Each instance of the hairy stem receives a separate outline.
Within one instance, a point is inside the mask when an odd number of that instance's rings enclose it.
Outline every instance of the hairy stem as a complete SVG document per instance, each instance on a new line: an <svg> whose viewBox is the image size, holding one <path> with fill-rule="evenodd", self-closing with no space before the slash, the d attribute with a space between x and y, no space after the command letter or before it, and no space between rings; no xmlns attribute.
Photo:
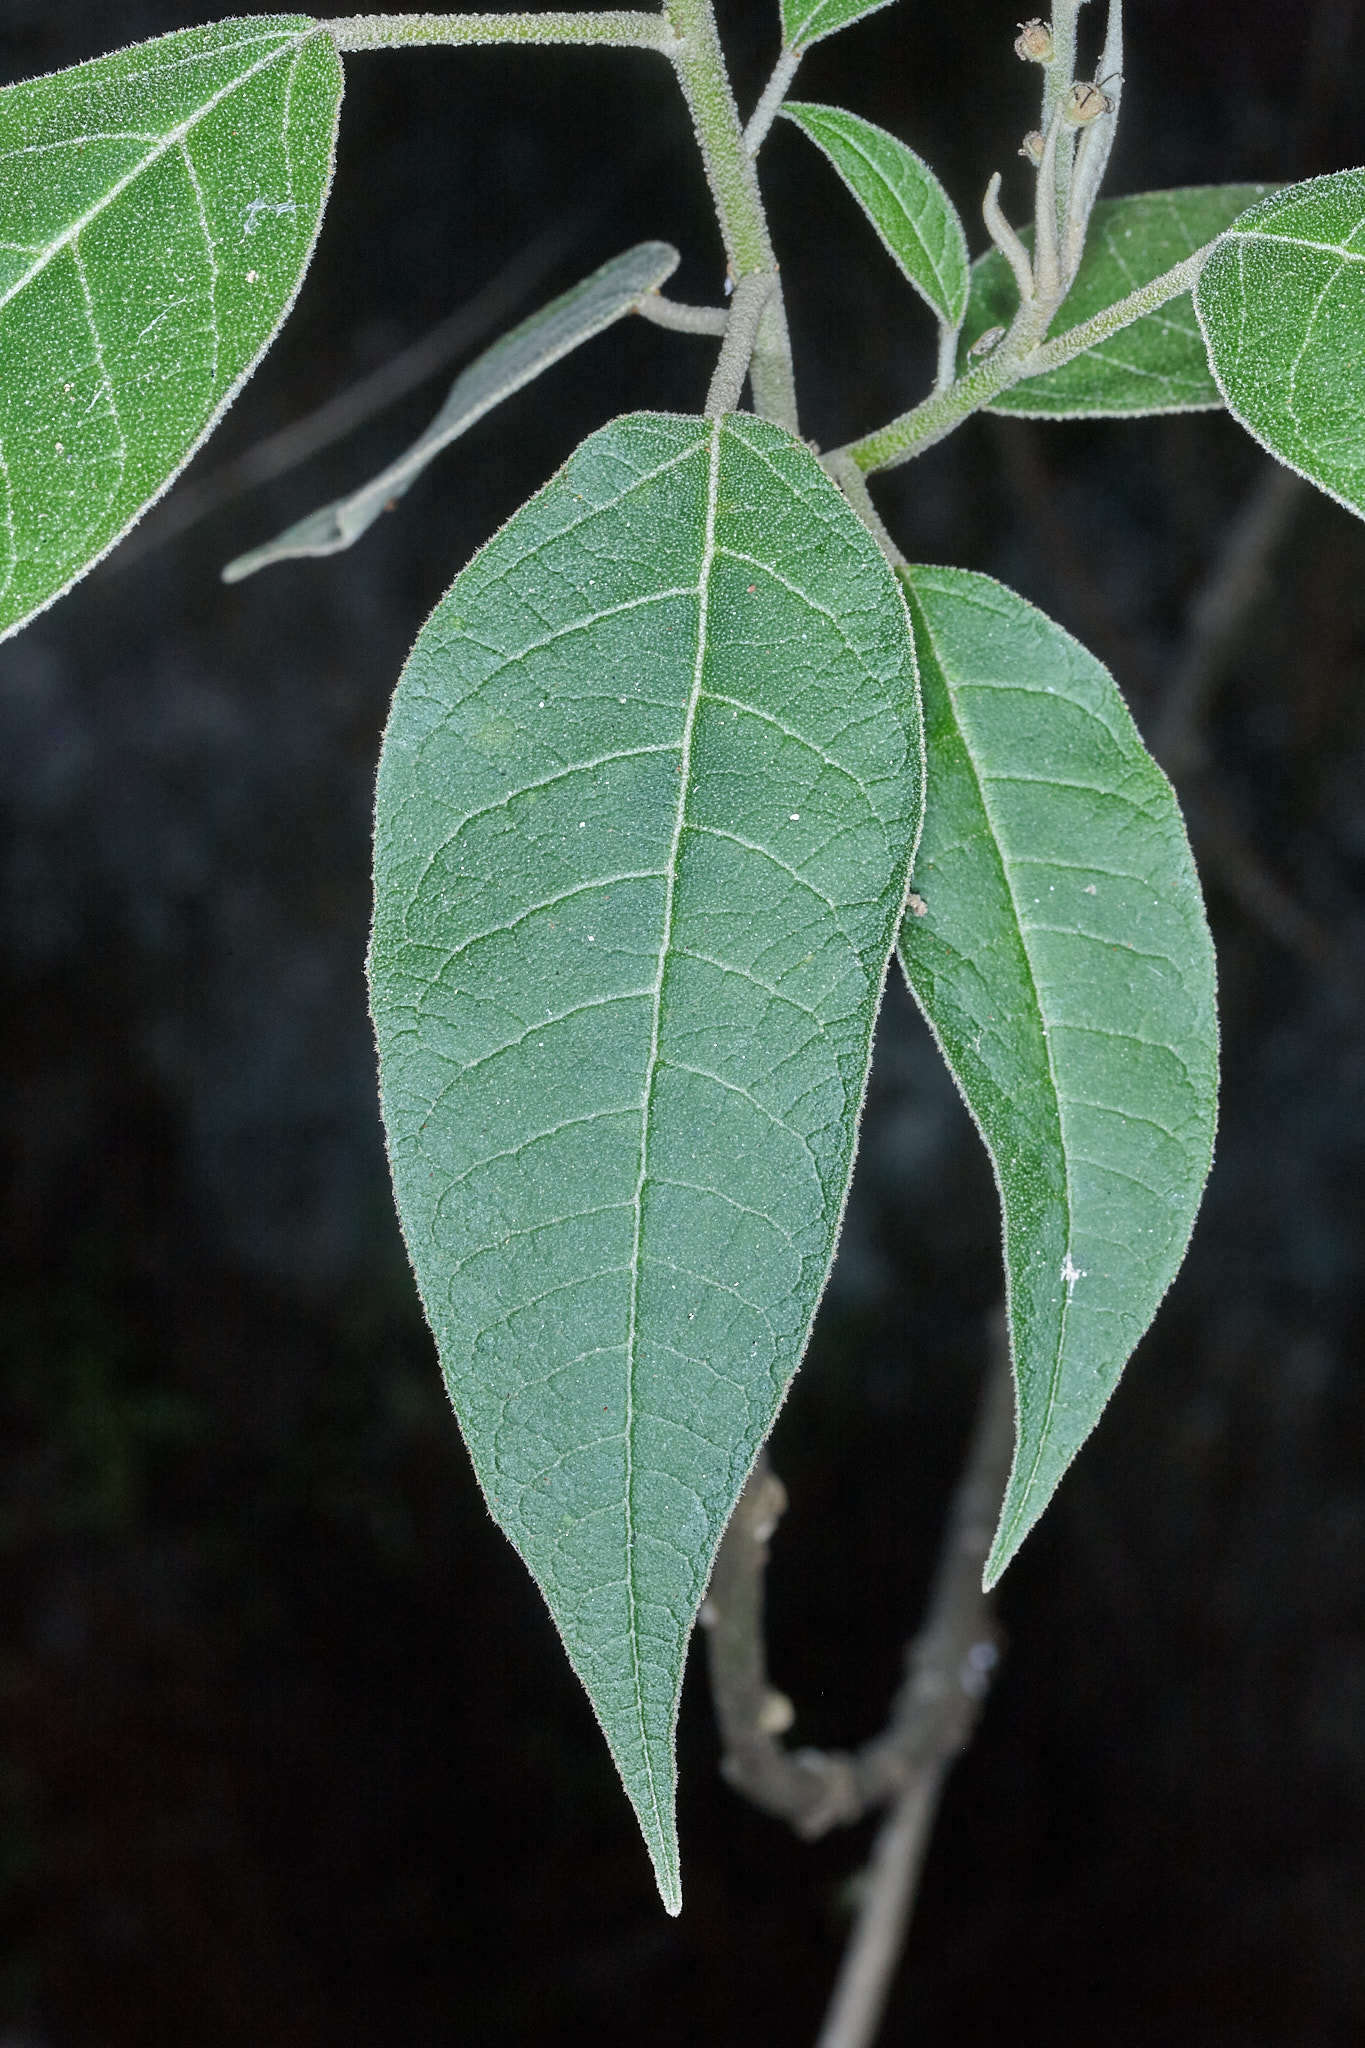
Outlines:
<svg viewBox="0 0 1365 2048"><path fill-rule="evenodd" d="M784 302L779 284L764 307L750 367L750 378L755 408L760 414L798 434L799 428L792 350Z"/></svg>
<svg viewBox="0 0 1365 2048"><path fill-rule="evenodd" d="M752 156L746 146L717 31L711 0L668 0L665 12L676 38L670 52L693 122L726 251L737 285L753 272L778 273ZM755 409L793 432L799 432L789 336L779 286L763 308L750 367Z"/></svg>
<svg viewBox="0 0 1365 2048"><path fill-rule="evenodd" d="M1055 122L1063 129L1054 160L1045 176L1040 166L1037 191L1037 217L1040 229L1044 207L1050 206L1057 234L1063 233L1068 208L1071 174L1077 132L1062 122L1062 112L1075 77L1077 16L1085 0L1053 0L1051 19L1054 55L1044 74L1041 132L1047 137Z"/></svg>
<svg viewBox="0 0 1365 2048"><path fill-rule="evenodd" d="M587 13L560 11L495 15L475 14L376 14L352 16L320 22L341 51L356 51L424 45L465 45L507 43L548 43L650 48L672 55L675 39L669 22L662 15L636 10L613 10Z"/></svg>
<svg viewBox="0 0 1365 2048"><path fill-rule="evenodd" d="M776 285L774 273L754 272L741 280L733 296L724 338L705 404L705 416L714 418L737 407L745 378L748 374L761 318Z"/></svg>
<svg viewBox="0 0 1365 2048"><path fill-rule="evenodd" d="M726 308L697 306L669 299L656 290L645 295L635 306L635 312L652 323L670 330L706 336L725 337L731 314Z"/></svg>
<svg viewBox="0 0 1365 2048"><path fill-rule="evenodd" d="M775 260L752 161L747 150L722 51L710 0L668 0L666 14L675 36L672 57L693 121L707 176L716 205L723 241L737 280L753 270L775 270Z"/></svg>
<svg viewBox="0 0 1365 2048"><path fill-rule="evenodd" d="M1054 369L1192 288L1215 245L1213 240L1176 265L1106 309L1047 343L1042 340L1024 307L1010 334L984 362L968 371L945 390L937 391L915 408L833 453L849 456L864 473L897 467L936 444L974 413L988 406L1002 390Z"/></svg>
<svg viewBox="0 0 1365 2048"><path fill-rule="evenodd" d="M1192 288L1216 244L1211 241L1172 268L1095 315L1048 342L1041 343L1033 351L1022 375L1030 378L1056 368Z"/></svg>
<svg viewBox="0 0 1365 2048"><path fill-rule="evenodd" d="M744 129L744 142L750 157L756 157L793 82L804 52L801 48L785 48L779 57L767 84Z"/></svg>

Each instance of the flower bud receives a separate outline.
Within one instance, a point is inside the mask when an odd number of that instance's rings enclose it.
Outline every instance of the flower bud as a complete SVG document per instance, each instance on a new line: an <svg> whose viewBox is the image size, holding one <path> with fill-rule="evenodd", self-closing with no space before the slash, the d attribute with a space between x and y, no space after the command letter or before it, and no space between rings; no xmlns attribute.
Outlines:
<svg viewBox="0 0 1365 2048"><path fill-rule="evenodd" d="M1087 126L1101 116L1112 111L1113 103L1098 81L1077 81L1071 87L1064 105L1064 118L1069 125L1080 127Z"/></svg>
<svg viewBox="0 0 1365 2048"><path fill-rule="evenodd" d="M1033 130L1024 136L1018 154L1035 167L1040 166L1045 146L1045 139L1041 131Z"/></svg>
<svg viewBox="0 0 1365 2048"><path fill-rule="evenodd" d="M1019 24L1019 33L1013 45L1016 54L1021 60L1045 64L1052 63L1054 56L1054 43L1051 27L1040 18L1035 17Z"/></svg>

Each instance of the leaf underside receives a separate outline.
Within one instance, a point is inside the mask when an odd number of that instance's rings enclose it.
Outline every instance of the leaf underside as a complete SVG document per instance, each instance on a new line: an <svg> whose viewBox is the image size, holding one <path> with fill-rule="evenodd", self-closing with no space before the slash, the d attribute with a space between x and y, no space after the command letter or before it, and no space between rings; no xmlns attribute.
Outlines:
<svg viewBox="0 0 1365 2048"><path fill-rule="evenodd" d="M1000 1192L1019 1424L1014 1465L986 1579L994 1583L1044 1509L1070 1461L1094 1425L1181 1262L1212 1158L1217 1072L1214 959L1197 878L1173 791L1145 749L1109 673L1067 634L1013 592L974 572L916 567L905 572L919 657L928 763L925 828L915 870L916 914L906 915L899 948L906 975L990 1151Z"/></svg>
<svg viewBox="0 0 1365 2048"><path fill-rule="evenodd" d="M234 583L279 560L332 554L350 547L403 494L441 452L491 410L572 351L629 313L642 297L662 284L680 262L678 251L664 242L645 242L623 252L500 337L458 376L433 420L413 444L364 485L306 516L269 542L235 559L223 570L223 580Z"/></svg>
<svg viewBox="0 0 1365 2048"><path fill-rule="evenodd" d="M890 4L892 0L782 0L782 15L785 46L805 48L870 14Z"/></svg>
<svg viewBox="0 0 1365 2048"><path fill-rule="evenodd" d="M399 1210L449 1390L490 1507L539 1582L634 1804L669 1910L679 1905L672 1741L687 1640L729 1512L799 1360L828 1269L849 1176L877 1004L922 811L922 755L912 646L901 592L874 544L806 448L763 420L636 414L595 433L458 577L420 635L395 697L378 779L371 984L385 1121Z"/></svg>
<svg viewBox="0 0 1365 2048"><path fill-rule="evenodd" d="M259 16L180 32L0 92L0 637L14 631L96 562L179 472L264 352L292 302L315 241L330 181L342 83L340 60L331 38L303 16Z"/></svg>
<svg viewBox="0 0 1365 2048"><path fill-rule="evenodd" d="M967 308L970 269L964 229L950 198L929 166L893 134L838 107L788 101L780 111L820 148L858 202L893 259L943 323L956 329Z"/></svg>
<svg viewBox="0 0 1365 2048"><path fill-rule="evenodd" d="M1213 367L1227 408L1269 451L1357 514L1365 514L1365 170L1356 169L1314 179L1271 196L1234 223L1201 273L1194 299Z"/></svg>
<svg viewBox="0 0 1365 2048"><path fill-rule="evenodd" d="M1010 388L993 400L992 411L1041 418L1136 416L1219 408L1222 402L1188 293L1170 301L1059 368ZM1203 247L1269 188L1257 184L1178 189L1102 200L1095 207L1080 269L1052 329L1058 335L1099 313ZM1005 257L993 250L972 265L970 300L959 355L959 368L970 366L970 346L989 330L1010 325L1019 298Z"/></svg>

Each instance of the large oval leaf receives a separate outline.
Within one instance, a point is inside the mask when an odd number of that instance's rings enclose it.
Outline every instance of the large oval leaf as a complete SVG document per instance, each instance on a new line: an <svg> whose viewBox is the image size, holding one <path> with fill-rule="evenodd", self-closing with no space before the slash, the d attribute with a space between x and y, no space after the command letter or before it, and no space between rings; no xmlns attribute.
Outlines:
<svg viewBox="0 0 1365 2048"><path fill-rule="evenodd" d="M0 638L61 594L107 551L183 467L261 356L292 302L313 246L329 185L342 83L340 60L331 38L304 16L237 19L170 35L0 92Z"/></svg>
<svg viewBox="0 0 1365 2048"><path fill-rule="evenodd" d="M964 229L947 193L929 166L893 134L845 110L813 103L787 102L780 110L821 149L859 203L891 256L941 320L952 329L961 323L968 298L969 261Z"/></svg>
<svg viewBox="0 0 1365 2048"><path fill-rule="evenodd" d="M384 1112L399 1211L451 1395L490 1506L539 1582L634 1803L668 1907L679 1906L672 1739L687 1639L721 1532L801 1354L831 1257L849 1174L874 1018L920 818L923 776L913 655L903 598L878 549L808 451L778 428L745 414L715 422L646 413L597 432L461 574L422 632L399 685L378 773L372 986Z"/></svg>
<svg viewBox="0 0 1365 2048"><path fill-rule="evenodd" d="M1000 1189L1019 1424L1014 1466L986 1578L993 1584L1039 1516L1097 1418L1180 1264L1210 1165L1215 1113L1217 1048L1213 954L1192 859L1172 789L1145 749L1108 672L1067 634L1013 592L972 572L919 568L905 572L920 663L928 760L925 829L900 950L907 977L988 1146Z"/></svg>
<svg viewBox="0 0 1365 2048"><path fill-rule="evenodd" d="M1135 416L1218 408L1221 403L1188 291L1051 372L1010 387L994 400L990 410L1040 418ZM1053 328L1058 334L1096 315L1176 265L1216 237L1267 188L1242 184L1147 193L1097 202L1080 268ZM988 330L1009 325L1019 298L1005 257L992 250L972 267L970 302L963 330L959 367L969 367L971 346Z"/></svg>
<svg viewBox="0 0 1365 2048"><path fill-rule="evenodd" d="M1214 373L1227 408L1269 451L1349 508L1365 515L1365 170L1357 169L1309 180L1270 197L1234 222L1201 273L1194 299Z"/></svg>

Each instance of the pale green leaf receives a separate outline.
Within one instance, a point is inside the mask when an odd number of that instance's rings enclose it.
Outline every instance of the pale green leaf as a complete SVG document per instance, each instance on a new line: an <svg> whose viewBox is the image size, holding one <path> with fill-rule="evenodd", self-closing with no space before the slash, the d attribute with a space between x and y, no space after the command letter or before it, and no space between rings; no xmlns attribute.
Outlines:
<svg viewBox="0 0 1365 2048"><path fill-rule="evenodd" d="M865 212L891 256L940 319L953 329L962 321L968 300L969 260L964 230L951 200L928 165L887 130L837 107L787 101L780 110L824 152Z"/></svg>
<svg viewBox="0 0 1365 2048"><path fill-rule="evenodd" d="M1188 292L1139 319L1057 369L1009 388L994 400L990 410L1037 418L1134 416L1217 408L1221 403ZM1213 239L1267 187L1243 184L1171 190L1098 201L1080 268L1051 332L1057 336L1099 313L1180 262ZM970 299L959 355L959 369L970 366L972 346L991 329L1008 326L1019 301L1013 277L1003 256L993 250L973 264Z"/></svg>
<svg viewBox="0 0 1365 2048"><path fill-rule="evenodd" d="M327 555L347 549L407 490L433 459L485 414L573 350L627 314L646 293L657 288L677 267L679 252L664 242L645 242L622 253L501 337L459 376L429 426L407 450L356 491L315 511L269 542L233 560L223 571L224 581L235 582L278 560Z"/></svg>
<svg viewBox="0 0 1365 2048"><path fill-rule="evenodd" d="M314 244L330 181L342 83L340 61L331 38L303 16L264 15L176 33L0 92L0 638L52 601L108 550L184 466L260 358L290 307Z"/></svg>
<svg viewBox="0 0 1365 2048"><path fill-rule="evenodd" d="M1365 168L1316 178L1279 192L1236 220L1202 270L1194 301L1223 400L1242 425L1274 455L1356 513L1365 514Z"/></svg>
<svg viewBox="0 0 1365 2048"><path fill-rule="evenodd" d="M892 0L782 0L782 14L785 46L803 48L854 23L864 17L890 4Z"/></svg>
<svg viewBox="0 0 1365 2048"><path fill-rule="evenodd" d="M490 1506L539 1582L634 1803L667 1906L678 1909L673 1738L685 1648L721 1531L800 1357L828 1268L849 1175L874 1019L921 814L922 760L913 654L903 596L875 544L806 448L765 420L639 414L601 429L463 571L420 635L396 694L379 770L371 983L385 1119L399 1210L450 1392Z"/></svg>
<svg viewBox="0 0 1365 2048"><path fill-rule="evenodd" d="M1019 1426L1014 1466L986 1578L996 1580L1038 1518L1099 1415L1181 1262L1210 1165L1215 1114L1217 1051L1214 960L1196 873L1172 789L1145 749L1109 673L1073 639L1012 591L976 573L918 567L905 572L920 663L928 762L925 828L900 945L904 970L990 1151L1000 1191Z"/></svg>

